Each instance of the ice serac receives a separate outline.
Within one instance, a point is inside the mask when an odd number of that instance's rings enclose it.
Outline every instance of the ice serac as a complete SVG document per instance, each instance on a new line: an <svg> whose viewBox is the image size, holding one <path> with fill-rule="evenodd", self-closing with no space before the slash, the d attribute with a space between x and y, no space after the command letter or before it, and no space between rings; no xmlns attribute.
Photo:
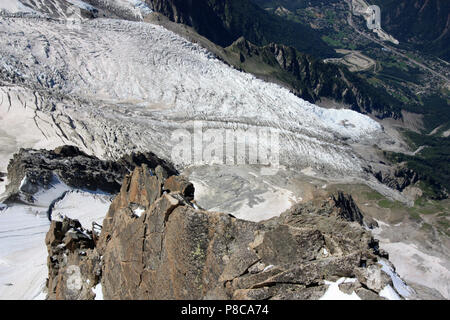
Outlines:
<svg viewBox="0 0 450 320"><path fill-rule="evenodd" d="M303 204L298 204L278 217L258 223L236 219L232 215L195 209L189 198L191 187L187 188L183 183L175 184L169 180L155 174L143 165L125 178L120 192L114 200L104 220L100 236L95 243L95 250L85 259L93 261L101 260L101 285L106 299L318 299L324 295L328 287L328 281L344 278L353 278L352 286L346 285L342 287L364 299L380 299L379 293L387 286L393 287L391 279L381 270L382 266L377 263L381 256L388 258L378 248L378 243L367 230L342 212L346 208L337 204L344 195L319 199ZM49 265L50 272L60 283L67 281L67 276ZM92 268L81 268L82 272L93 272ZM89 279L93 276L81 274L81 279ZM139 215L135 214L137 208L143 209Z"/></svg>
<svg viewBox="0 0 450 320"><path fill-rule="evenodd" d="M52 147L62 144L72 144L87 152L102 158L115 159L132 152L153 150L161 158L170 159L173 148L178 142L170 139L176 129L194 130L194 121L203 121L204 129L246 130L252 128L268 128L280 133L280 160L283 165L315 168L320 172L343 176L360 176L365 174L366 163L352 150L351 143L364 143L382 133L381 126L366 116L347 110L327 110L306 102L278 85L265 82L227 66L204 49L161 27L143 23L109 19L84 20L75 28L70 28L64 20L35 17L1 15L0 31L6 36L0 38L0 71L2 82L0 89L0 126L4 131L14 130L8 121L20 119L20 127L27 129L17 133L18 145L30 147L45 143ZM190 161L174 160L179 167L190 165ZM23 136L31 130L35 131L34 138Z"/></svg>

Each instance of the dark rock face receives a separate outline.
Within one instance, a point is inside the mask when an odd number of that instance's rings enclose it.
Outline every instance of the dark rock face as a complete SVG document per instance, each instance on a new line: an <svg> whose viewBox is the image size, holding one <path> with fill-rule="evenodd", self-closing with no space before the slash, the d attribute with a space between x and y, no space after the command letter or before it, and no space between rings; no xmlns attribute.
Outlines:
<svg viewBox="0 0 450 320"><path fill-rule="evenodd" d="M118 192L124 176L138 166L146 164L153 170L159 166L170 174L177 174L176 169L170 164L151 153L132 154L121 158L117 161L102 160L86 154L73 146L63 146L57 148L53 151L43 150L21 149L13 158L8 165L8 173L9 183L6 190L13 198L19 194L24 200L32 202L34 194L41 188L48 188L58 178L70 187L95 191L100 190L113 194Z"/></svg>
<svg viewBox="0 0 450 320"><path fill-rule="evenodd" d="M257 46L241 37L228 48L234 52L240 52L240 67L249 72L255 73L253 65L257 64L280 68L269 77L275 77L275 80L288 84L289 88L298 96L312 103L317 103L323 98L328 98L349 105L353 110L364 113L373 114L380 118L390 117L401 118L400 107L401 103L386 96L385 92L371 86L362 79L350 72L345 68L324 62L309 55L299 52L295 48L281 44L273 43L263 46ZM250 61L247 66L246 60Z"/></svg>
<svg viewBox="0 0 450 320"><path fill-rule="evenodd" d="M362 213L354 201L351 195L344 194L343 192L338 192L338 194L333 196L333 201L335 202L335 206L339 209L338 215L345 220L351 222L358 222L361 226L365 226L371 229L378 227L378 223L373 219L369 217L364 217Z"/></svg>
<svg viewBox="0 0 450 320"><path fill-rule="evenodd" d="M404 190L409 186L414 184L418 182L419 178L418 174L414 171L408 168L403 165L401 165L389 170L390 171L382 172L380 171L375 174L375 177L382 183L393 189L400 191Z"/></svg>
<svg viewBox="0 0 450 320"><path fill-rule="evenodd" d="M448 44L450 40L450 2L443 0L400 0L396 1L382 0L374 0L371 2L380 6L382 11L382 24L384 29L391 34L401 42L407 42L415 46L416 50L436 55L448 61L450 58L450 50Z"/></svg>
<svg viewBox="0 0 450 320"><path fill-rule="evenodd" d="M181 23L193 27L198 33L213 42L223 47L227 47L242 36L259 45L265 45L271 42L280 42L294 47L301 51L321 57L335 56L335 52L330 48L310 26L289 21L268 13L250 0L156 0L145 0L153 9L169 18L172 22Z"/></svg>
<svg viewBox="0 0 450 320"><path fill-rule="evenodd" d="M257 223L236 219L230 215L194 209L188 192L191 188L182 177L159 178L145 165L135 169L132 175L126 176L120 192L113 202L104 221L101 235L92 250L93 241L70 243L64 223L54 222L47 238L50 253L49 264L49 284L50 298L64 298L65 293L70 298L92 298L83 285L76 293L66 288L68 275L67 268L73 264L81 266L81 279L90 279L89 283L94 285L99 279L98 262L101 255L101 280L104 297L108 299L319 299L328 288L323 280L335 280L341 277L356 277L361 285L353 290L366 290L364 297L377 298L381 287L391 283L389 278L385 277L376 262L378 258L371 235L356 222L362 219L354 212L343 214L349 208L356 210L352 205L338 207L345 195L297 205L280 216L261 223ZM64 246L65 261L59 250L61 243L69 243ZM79 247L88 253L80 258ZM355 217L355 222L348 222L349 217Z"/></svg>

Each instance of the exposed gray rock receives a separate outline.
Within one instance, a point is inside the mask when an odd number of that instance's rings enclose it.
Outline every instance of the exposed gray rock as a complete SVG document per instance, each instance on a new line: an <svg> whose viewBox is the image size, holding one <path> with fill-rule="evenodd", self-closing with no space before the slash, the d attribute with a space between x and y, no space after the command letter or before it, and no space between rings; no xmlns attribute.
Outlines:
<svg viewBox="0 0 450 320"><path fill-rule="evenodd" d="M365 217L357 206L353 199L351 195L345 194L342 192L338 192L337 195L334 195L333 198L336 207L340 209L338 215L345 220L352 222L358 222L362 226L366 226L371 229L378 227L378 223L373 219L369 217Z"/></svg>
<svg viewBox="0 0 450 320"><path fill-rule="evenodd" d="M368 290L364 288L357 288L355 292L361 299L366 300L387 300L376 293L370 290Z"/></svg>
<svg viewBox="0 0 450 320"><path fill-rule="evenodd" d="M388 285L393 286L391 278L385 272L381 270L381 265L371 265L366 268L359 268L355 270L356 275L360 283L361 283L367 288L375 292L379 292Z"/></svg>
<svg viewBox="0 0 450 320"><path fill-rule="evenodd" d="M50 228L45 240L49 254L47 261L49 273L47 283L48 294L47 298L53 300L87 300L94 299L95 295L92 289L100 280L101 272L101 259L96 250L92 232L83 229L78 221L65 218L61 221L52 221Z"/></svg>
<svg viewBox="0 0 450 320"><path fill-rule="evenodd" d="M187 181L183 178L157 176L144 164L125 177L121 190L114 200L104 220L102 231L92 252L85 258L91 261L102 255L101 270L101 280L104 297L108 299L319 299L328 288L324 280L336 280L342 277L358 278L357 284L343 291L362 291L361 298L373 299L391 280L378 266L379 251L375 249L374 241L369 231L348 217L354 217L358 209L354 204L337 206L343 202L333 197L319 199L303 204L298 204L278 217L259 223L236 219L231 215L195 209L186 193ZM79 290L77 295L65 288L62 281L49 281L49 291L63 293L55 296L60 299L66 292L70 297L91 298ZM53 267L52 279L67 279L66 269ZM81 274L81 279L99 279L83 272L96 272L95 277L99 274L98 269L84 267ZM62 227L53 227L47 237L50 244L56 236L59 240ZM145 211L139 215L134 214L135 207ZM63 241L70 243L66 238L73 235L67 231ZM62 265L58 257L56 266ZM342 194L341 198L352 199ZM88 263L81 260L81 265Z"/></svg>
<svg viewBox="0 0 450 320"><path fill-rule="evenodd" d="M127 155L116 161L102 160L84 153L74 146L61 146L52 151L42 150L22 149L14 155L8 166L8 183L6 190L11 200L20 195L21 199L33 203L33 195L42 188L47 189L59 179L70 187L95 191L99 190L113 194L117 193L120 189L121 183L125 175L132 171L135 167L145 164L154 171L159 166L160 174L170 175L177 174L176 169L170 164L151 153L143 153Z"/></svg>
<svg viewBox="0 0 450 320"><path fill-rule="evenodd" d="M336 207L336 200L327 199L296 206L278 217L259 224L237 219L229 215L194 209L181 193L183 189L156 197L148 191L148 184L157 177L150 175L146 167L135 169L133 175L126 177L120 193L113 202L105 220L97 248L103 257L102 282L105 298L112 299L318 299L327 288L323 281L328 279L344 277L356 277L362 266L373 267L377 261L370 233L357 224L350 223L342 217L351 217L352 213L341 214L350 207L354 212L357 207L349 206ZM138 204L146 209L140 217L133 215L131 203ZM371 279L362 279L363 284Z"/></svg>
<svg viewBox="0 0 450 320"><path fill-rule="evenodd" d="M409 186L414 184L419 181L419 177L417 173L403 165L398 165L393 167L388 170L382 171L375 173L375 177L382 183L393 189L397 190L402 191Z"/></svg>
<svg viewBox="0 0 450 320"><path fill-rule="evenodd" d="M339 290L343 292L350 295L358 289L361 288L361 283L357 280L353 282L346 282L339 284Z"/></svg>

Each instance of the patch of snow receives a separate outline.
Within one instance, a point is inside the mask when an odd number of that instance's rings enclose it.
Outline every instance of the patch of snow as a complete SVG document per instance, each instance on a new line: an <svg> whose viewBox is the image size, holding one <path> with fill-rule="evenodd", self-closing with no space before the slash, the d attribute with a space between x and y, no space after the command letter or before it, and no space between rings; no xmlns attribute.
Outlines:
<svg viewBox="0 0 450 320"><path fill-rule="evenodd" d="M152 13L153 11L149 6L148 4L141 0L110 0L110 6L111 4L123 9L128 10L135 14L135 16L142 18L144 16Z"/></svg>
<svg viewBox="0 0 450 320"><path fill-rule="evenodd" d="M339 280L335 282L325 281L325 284L329 286L326 292L325 293L319 300L361 300L361 298L354 292L351 293L353 294L347 294L343 292L339 289L339 285L343 283L353 282L357 280L356 279L344 278L340 278Z"/></svg>
<svg viewBox="0 0 450 320"><path fill-rule="evenodd" d="M73 189L67 185L63 182L60 179L57 175L54 175L48 189L41 188L40 190L33 195L34 202L32 203L36 206L40 206L47 207L56 199L62 196L66 192L67 192Z"/></svg>
<svg viewBox="0 0 450 320"><path fill-rule="evenodd" d="M380 291L379 295L389 300L401 300L400 296L397 293L390 285L387 285L385 288Z"/></svg>
<svg viewBox="0 0 450 320"><path fill-rule="evenodd" d="M59 220L58 216L66 216L69 218L78 220L84 228L89 230L92 229L92 223L96 223L102 225L104 217L105 217L111 203L111 195L99 194L78 190L74 190L67 193L64 198L56 203L53 210L52 221L54 216Z"/></svg>
<svg viewBox="0 0 450 320"><path fill-rule="evenodd" d="M233 215L240 219L257 222L269 219L278 216L290 208L297 202L297 199L292 191L271 185L270 186L270 190L260 196L262 200L260 203L251 205L249 204L248 200L243 200L242 205L237 211L233 212Z"/></svg>
<svg viewBox="0 0 450 320"><path fill-rule="evenodd" d="M443 132L442 136L445 137L449 137L450 135L450 130L446 130L448 131Z"/></svg>
<svg viewBox="0 0 450 320"><path fill-rule="evenodd" d="M381 228L382 230L382 227L390 227L390 225L380 220L374 219L377 223L380 229Z"/></svg>
<svg viewBox="0 0 450 320"><path fill-rule="evenodd" d="M50 223L47 218L46 212L46 208L40 208L24 205L17 205L13 204L1 212L0 217L0 262L0 300L17 299L41 299L45 298L43 291L48 274L47 265L47 257L48 253L45 244L45 236L48 231Z"/></svg>
<svg viewBox="0 0 450 320"><path fill-rule="evenodd" d="M104 300L102 288L102 286L101 282L97 284L93 289L93 291L95 295L95 300Z"/></svg>
<svg viewBox="0 0 450 320"><path fill-rule="evenodd" d="M301 169L301 173L302 173L308 176L315 176L316 174L316 172L312 169L314 168L309 167L307 168L306 168L302 170Z"/></svg>
<svg viewBox="0 0 450 320"><path fill-rule="evenodd" d="M391 243L381 242L380 247L389 253L389 259L394 265L398 274L408 283L417 283L424 286L438 290L446 299L450 299L450 271L443 260L440 258L426 253L418 249L414 244L410 244L399 242Z"/></svg>
<svg viewBox="0 0 450 320"><path fill-rule="evenodd" d="M86 11L91 11L91 12L96 10L96 8L89 4L83 1L79 0L65 0L70 3L76 6L81 9L88 10Z"/></svg>
<svg viewBox="0 0 450 320"><path fill-rule="evenodd" d="M265 272L273 268L275 266L272 265L270 265L266 267L263 269L263 272Z"/></svg>
<svg viewBox="0 0 450 320"><path fill-rule="evenodd" d="M406 298L410 296L410 295L414 293L413 289L408 286L399 276L393 269L385 260L381 259L377 262L382 266L382 270L390 276L393 282L394 287L397 292L402 296Z"/></svg>
<svg viewBox="0 0 450 320"><path fill-rule="evenodd" d="M45 243L45 237L49 229L50 223L47 216L47 207L69 187L59 181L48 190L42 190L38 192L35 204L12 204L2 210L0 216L0 299L45 299L45 282L48 275L47 262L48 253ZM69 191L61 201L56 203L54 211L74 219L78 219L81 223L90 228L93 221L102 222L110 204L110 196L98 195L82 191ZM54 214L54 218L58 219L60 215Z"/></svg>
<svg viewBox="0 0 450 320"><path fill-rule="evenodd" d="M7 11L11 13L26 12L31 13L35 13L35 11L21 3L19 0L1 0L0 3L0 11L3 10Z"/></svg>
<svg viewBox="0 0 450 320"><path fill-rule="evenodd" d="M145 211L145 209L141 207L139 207L133 210L133 214L137 216L137 217L141 217L141 216Z"/></svg>

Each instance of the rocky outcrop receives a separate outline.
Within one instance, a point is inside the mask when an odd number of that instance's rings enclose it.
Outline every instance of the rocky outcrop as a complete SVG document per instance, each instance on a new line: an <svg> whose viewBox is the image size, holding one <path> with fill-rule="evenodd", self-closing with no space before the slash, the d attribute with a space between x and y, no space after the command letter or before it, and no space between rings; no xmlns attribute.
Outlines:
<svg viewBox="0 0 450 320"><path fill-rule="evenodd" d="M400 107L401 103L390 97L383 91L373 87L363 79L350 72L345 68L332 64L326 63L311 56L300 52L294 48L286 45L273 43L263 46L257 46L242 37L227 48L233 52L240 53L238 67L246 71L265 78L269 75L258 74L258 69L263 70L270 69L271 73L268 80L285 83L296 95L312 103L317 103L326 98L342 103L359 112L375 115L380 118L392 117L401 118ZM261 67L255 70L254 64L258 64Z"/></svg>
<svg viewBox="0 0 450 320"><path fill-rule="evenodd" d="M378 243L361 225L364 219L350 197L343 194L296 205L278 217L259 223L240 220L230 215L196 209L192 202L192 187L181 177L164 178L165 174L160 167L158 176L144 164L126 177L104 220L101 235L92 250L92 242L61 246L62 243L70 243L68 227L63 227L64 223L53 222L47 240L50 254L49 263L50 274L49 291L56 293L50 298L64 298L68 274L65 270L74 263L80 265L82 283L96 284L99 264L92 263L101 259L101 281L104 297L108 299L319 299L328 288L324 280L334 281L342 277L357 278L357 283L351 289L360 293L361 298L378 299L380 290L392 283L376 262L383 255L378 249ZM81 286L74 294L71 290L69 297L93 298L84 292L85 286ZM88 252L86 261L79 257L79 247ZM75 224L70 230L77 229Z"/></svg>
<svg viewBox="0 0 450 320"><path fill-rule="evenodd" d="M353 199L351 195L346 194L342 192L339 192L335 195L333 195L334 204L338 210L337 215L343 219L350 222L357 222L362 226L367 227L371 229L378 227L378 223L373 219L369 217L364 217L363 213L359 209Z"/></svg>
<svg viewBox="0 0 450 320"><path fill-rule="evenodd" d="M49 273L47 283L48 299L67 300L89 300L95 298L92 288L99 282L101 273L101 258L96 251L93 232L82 228L81 224L76 220L65 218L61 221L52 221L50 228L45 240L49 254L47 262Z"/></svg>
<svg viewBox="0 0 450 320"><path fill-rule="evenodd" d="M137 166L146 164L153 170L160 165L168 174L177 174L176 169L170 164L151 153L143 153L127 155L116 161L102 160L86 154L74 146L61 146L52 151L46 150L21 149L14 156L8 166L8 184L6 190L12 200L19 195L22 200L33 202L33 195L42 188L47 189L60 180L68 186L74 188L95 191L99 190L113 194L118 193L124 176L130 172Z"/></svg>
<svg viewBox="0 0 450 320"><path fill-rule="evenodd" d="M409 186L411 186L418 182L419 178L418 174L414 171L408 168L403 164L401 165L395 166L384 171L380 171L375 173L375 177L382 183L395 190L403 191Z"/></svg>

